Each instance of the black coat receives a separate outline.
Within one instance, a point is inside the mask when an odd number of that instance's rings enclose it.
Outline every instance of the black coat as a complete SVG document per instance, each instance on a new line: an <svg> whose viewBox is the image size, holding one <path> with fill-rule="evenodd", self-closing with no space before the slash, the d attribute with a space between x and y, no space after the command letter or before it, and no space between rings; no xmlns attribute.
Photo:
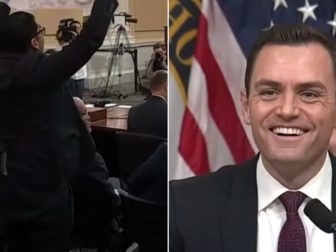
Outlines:
<svg viewBox="0 0 336 252"><path fill-rule="evenodd" d="M0 2L0 32L2 32L3 27L4 29L4 24L6 24L6 21L8 16L10 12L10 9L8 5L2 2ZM1 42L1 37L0 40Z"/></svg>
<svg viewBox="0 0 336 252"><path fill-rule="evenodd" d="M169 217L170 225L170 252L196 252L201 251L224 252L255 252L257 249L258 205L256 175L256 166L258 157L256 157L245 164L239 165L226 166L213 173L204 176L194 177L184 180L170 182L170 213ZM336 168L336 161L335 157L331 156L332 172L332 209L336 210L336 178L335 174ZM336 240L334 236L334 245Z"/></svg>
<svg viewBox="0 0 336 252"><path fill-rule="evenodd" d="M23 54L0 53L0 145L5 146L1 156L6 155L7 176L2 176L0 180L0 210L14 216L24 214L28 216L42 212L53 204L54 199L67 190L67 181L73 178L79 169L85 169L94 157L95 147L78 113L71 97L63 83L87 62L103 42L111 19L111 0L96 0L92 9L91 16L79 37L63 50L54 54L47 56L32 49Z"/></svg>
<svg viewBox="0 0 336 252"><path fill-rule="evenodd" d="M128 130L133 132L153 135L158 137L167 138L167 102L160 97L156 96L151 96L144 102L131 108L128 115Z"/></svg>
<svg viewBox="0 0 336 252"><path fill-rule="evenodd" d="M167 166L167 143L163 142L157 149L132 175L128 184L128 191L132 194L141 198L152 201L164 204L167 204L167 173L168 175Z"/></svg>

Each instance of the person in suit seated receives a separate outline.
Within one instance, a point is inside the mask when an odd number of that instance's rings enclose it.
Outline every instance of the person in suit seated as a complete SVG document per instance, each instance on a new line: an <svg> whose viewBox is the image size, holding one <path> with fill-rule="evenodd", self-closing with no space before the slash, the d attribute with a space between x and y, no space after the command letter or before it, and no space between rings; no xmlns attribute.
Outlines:
<svg viewBox="0 0 336 252"><path fill-rule="evenodd" d="M0 213L6 245L8 252L24 251L45 252L58 252L67 250L73 221L73 207L71 181L75 180L81 171L89 168L95 157L95 146L79 116L71 96L63 83L87 62L103 43L114 11L117 6L117 2L113 0L94 0L91 15L82 32L73 43L63 50L48 56L43 54L45 28L36 22L35 17L30 13L19 11L9 14L9 7L2 3L0 9L7 9L6 14L0 10L1 31L0 38L0 160Z"/></svg>
<svg viewBox="0 0 336 252"><path fill-rule="evenodd" d="M128 131L140 133L153 135L158 137L167 138L167 75L167 71L163 70L155 71L150 83L150 87L152 95L144 102L135 106L130 109L127 122L128 126Z"/></svg>
<svg viewBox="0 0 336 252"><path fill-rule="evenodd" d="M120 213L120 201L118 196L115 192L112 184L108 182L109 174L103 157L96 151L93 161L89 167L89 169L83 169L75 181L72 181L72 185L74 197L74 219L73 236L88 240L92 239L100 241L99 243L102 244L107 242L112 231L111 224L114 217ZM86 107L83 101L77 97L73 97L74 102L79 113L83 121L87 128L88 132L91 132L90 121L89 115Z"/></svg>
<svg viewBox="0 0 336 252"><path fill-rule="evenodd" d="M330 209L336 209L336 158L328 153L329 141L336 123L336 74L335 43L325 35L314 29L304 25L275 26L261 32L248 58L245 76L245 90L241 92L244 122L251 126L255 142L261 152L245 164L226 166L213 173L170 183L170 252L208 251L243 252L255 251L260 252L291 251L301 252L308 251L332 251L336 249L333 236L320 230L303 211L308 202L312 199L317 198Z"/></svg>
<svg viewBox="0 0 336 252"><path fill-rule="evenodd" d="M133 195L141 198L163 204L167 204L167 142L163 142L157 149L132 175L130 179L128 184L127 191Z"/></svg>

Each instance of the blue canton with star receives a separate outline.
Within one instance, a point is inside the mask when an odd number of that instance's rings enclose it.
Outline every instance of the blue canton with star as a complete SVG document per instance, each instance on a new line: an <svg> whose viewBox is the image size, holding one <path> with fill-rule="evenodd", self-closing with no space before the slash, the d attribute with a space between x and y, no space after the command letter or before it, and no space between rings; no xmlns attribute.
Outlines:
<svg viewBox="0 0 336 252"><path fill-rule="evenodd" d="M228 20L235 35L246 57L249 52L260 30L269 28L276 24L288 24L301 23L309 25L318 29L323 32L328 34L331 36L336 37L336 13L335 6L336 4L334 0L250 0L218 0L220 7Z"/></svg>

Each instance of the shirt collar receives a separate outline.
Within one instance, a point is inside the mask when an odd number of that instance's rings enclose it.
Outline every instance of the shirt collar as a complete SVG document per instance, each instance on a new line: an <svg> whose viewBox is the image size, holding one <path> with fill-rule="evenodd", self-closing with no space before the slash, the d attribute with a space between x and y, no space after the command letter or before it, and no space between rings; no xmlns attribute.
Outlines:
<svg viewBox="0 0 336 252"><path fill-rule="evenodd" d="M318 173L311 180L298 190L306 195L312 199L317 198L325 205L331 210L331 190L332 170L330 158L328 154L324 163L322 167ZM283 193L289 190L269 174L264 165L260 156L257 165L257 177L258 199L258 211L260 211L267 207Z"/></svg>
<svg viewBox="0 0 336 252"><path fill-rule="evenodd" d="M158 97L164 100L165 102L166 100L167 99L163 96L155 94L152 94L152 96Z"/></svg>

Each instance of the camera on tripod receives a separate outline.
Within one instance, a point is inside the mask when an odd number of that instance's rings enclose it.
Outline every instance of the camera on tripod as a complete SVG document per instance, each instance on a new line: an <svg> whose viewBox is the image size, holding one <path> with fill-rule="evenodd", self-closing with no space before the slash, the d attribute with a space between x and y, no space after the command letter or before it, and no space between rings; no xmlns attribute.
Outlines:
<svg viewBox="0 0 336 252"><path fill-rule="evenodd" d="M59 21L58 29L56 33L56 36L59 41L64 41L62 42L68 43L70 42L79 35L79 30L78 25L80 25L80 22L71 18L67 18L69 19L63 19Z"/></svg>
<svg viewBox="0 0 336 252"><path fill-rule="evenodd" d="M137 93L138 87L142 88L141 81L137 65L137 48L133 48L130 43L128 36L127 31L125 27L127 23L137 23L137 19L131 17L133 16L124 12L118 14L114 14L113 22L113 26L112 28L115 33L115 40L112 48L112 43L111 48L107 49L101 49L98 51L106 51L111 52L111 57L109 60L107 68L107 77L105 83L105 87L100 97L109 97L111 94L108 90L109 85L113 86L113 77L116 76L119 78L119 90L114 90L113 94L119 99L124 98L128 96L128 94L123 94L120 92L120 88L122 73L122 58L125 52L131 56L133 62L134 68L134 88ZM110 79L112 76L112 83L110 83Z"/></svg>
<svg viewBox="0 0 336 252"><path fill-rule="evenodd" d="M125 12L121 12L117 14L114 14L114 25L120 25L125 26L127 22L128 23L137 23L137 18L132 18L132 15Z"/></svg>

